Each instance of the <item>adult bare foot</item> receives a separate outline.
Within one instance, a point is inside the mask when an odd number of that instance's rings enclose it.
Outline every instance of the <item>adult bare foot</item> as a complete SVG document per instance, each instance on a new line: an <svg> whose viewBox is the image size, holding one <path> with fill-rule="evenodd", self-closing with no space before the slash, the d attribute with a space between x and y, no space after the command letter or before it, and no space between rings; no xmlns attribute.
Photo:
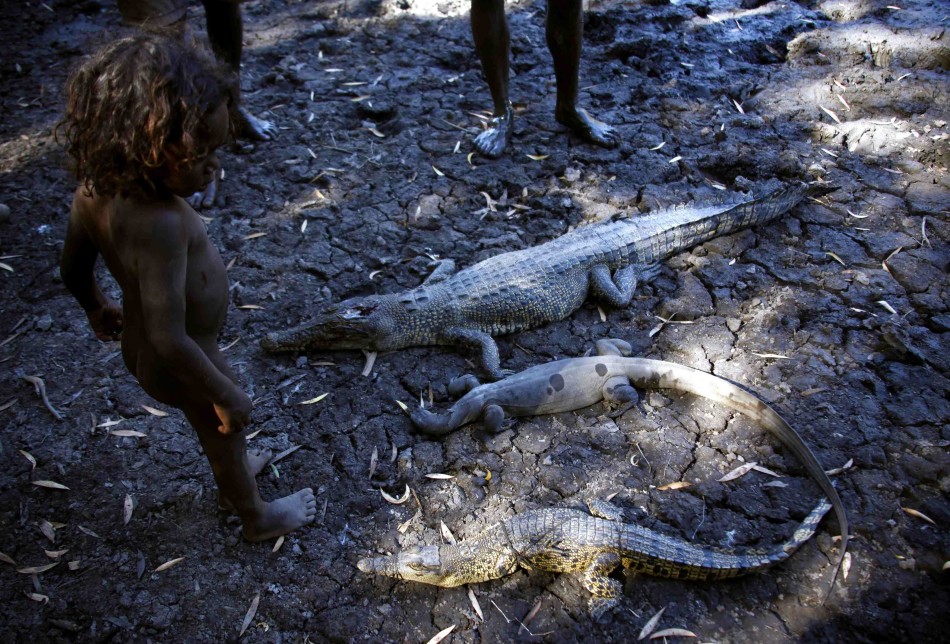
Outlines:
<svg viewBox="0 0 950 644"><path fill-rule="evenodd" d="M503 116L496 116L490 119L488 128L477 136L474 141L474 146L477 152L484 156L491 158L498 158L503 152L506 146L511 141L512 130L513 112L509 105Z"/></svg>
<svg viewBox="0 0 950 644"><path fill-rule="evenodd" d="M259 141L270 141L277 135L277 127L273 122L254 116L243 107L238 107L236 117L236 129L239 135L248 138Z"/></svg>
<svg viewBox="0 0 950 644"><path fill-rule="evenodd" d="M305 488L292 495L270 502L265 503L260 517L251 525L245 524L243 528L244 537L250 541L264 541L287 533L312 522L316 515L316 500L311 488Z"/></svg>
<svg viewBox="0 0 950 644"><path fill-rule="evenodd" d="M555 115L557 121L569 128L579 136L589 142L607 148L616 147L620 141L619 133L612 127L594 118L585 109L571 107L557 108Z"/></svg>
<svg viewBox="0 0 950 644"><path fill-rule="evenodd" d="M250 475L255 476L263 470L273 457L273 450L265 449L255 449L253 450L248 450L247 455ZM219 493L219 509L230 512L234 510L234 505L225 497Z"/></svg>

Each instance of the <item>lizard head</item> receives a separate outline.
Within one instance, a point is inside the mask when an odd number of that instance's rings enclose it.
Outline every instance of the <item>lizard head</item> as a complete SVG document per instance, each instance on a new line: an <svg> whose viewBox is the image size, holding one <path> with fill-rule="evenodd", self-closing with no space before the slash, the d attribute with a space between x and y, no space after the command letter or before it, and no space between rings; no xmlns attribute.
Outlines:
<svg viewBox="0 0 950 644"><path fill-rule="evenodd" d="M270 352L293 351L311 349L352 349L387 350L398 347L390 346L396 326L396 305L391 296L368 296L350 299L326 308L313 319L303 325L286 330L269 333L261 342L261 347Z"/></svg>

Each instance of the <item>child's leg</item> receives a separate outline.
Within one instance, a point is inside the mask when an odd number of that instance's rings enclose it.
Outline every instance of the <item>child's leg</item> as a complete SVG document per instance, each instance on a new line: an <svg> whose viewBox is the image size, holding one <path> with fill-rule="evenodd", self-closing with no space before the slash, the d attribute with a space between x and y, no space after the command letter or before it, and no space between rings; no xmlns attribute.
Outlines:
<svg viewBox="0 0 950 644"><path fill-rule="evenodd" d="M261 541L284 534L313 521L316 514L316 501L311 489L307 488L272 502L265 502L261 499L252 468L248 458L244 434L223 435L218 430L219 420L211 407L187 405L182 408L190 422L195 428L210 464L217 484L223 497L230 501L242 521L244 537L251 541Z"/></svg>

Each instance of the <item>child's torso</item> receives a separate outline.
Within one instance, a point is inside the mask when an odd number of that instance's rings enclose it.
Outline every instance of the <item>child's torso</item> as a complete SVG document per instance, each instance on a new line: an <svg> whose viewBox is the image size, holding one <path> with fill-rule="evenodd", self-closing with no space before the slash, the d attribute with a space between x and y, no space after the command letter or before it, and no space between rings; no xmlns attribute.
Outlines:
<svg viewBox="0 0 950 644"><path fill-rule="evenodd" d="M177 197L163 204L138 204L118 197L111 200L96 198L88 201L83 213L83 220L88 232L99 249L108 268L119 284L123 292L124 334L127 340L144 339L143 313L141 301L140 270L142 261L163 261L149 252L154 246L149 244L153 228L150 217L178 217L188 239L185 274L185 315L186 333L202 346L213 346L217 341L217 335L225 321L229 299L229 290L226 269L217 250L209 240L204 223L193 209Z"/></svg>

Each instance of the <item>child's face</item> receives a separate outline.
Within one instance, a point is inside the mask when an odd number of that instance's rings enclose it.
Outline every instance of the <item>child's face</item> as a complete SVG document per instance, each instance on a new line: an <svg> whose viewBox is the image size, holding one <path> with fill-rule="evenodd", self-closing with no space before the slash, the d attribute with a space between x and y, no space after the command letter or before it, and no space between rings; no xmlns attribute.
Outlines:
<svg viewBox="0 0 950 644"><path fill-rule="evenodd" d="M229 115L226 103L221 103L205 120L207 139L201 142L201 153L184 163L170 163L167 176L163 182L172 193L183 198L187 198L204 189L212 182L216 171L221 167L215 150L227 142L229 135Z"/></svg>

